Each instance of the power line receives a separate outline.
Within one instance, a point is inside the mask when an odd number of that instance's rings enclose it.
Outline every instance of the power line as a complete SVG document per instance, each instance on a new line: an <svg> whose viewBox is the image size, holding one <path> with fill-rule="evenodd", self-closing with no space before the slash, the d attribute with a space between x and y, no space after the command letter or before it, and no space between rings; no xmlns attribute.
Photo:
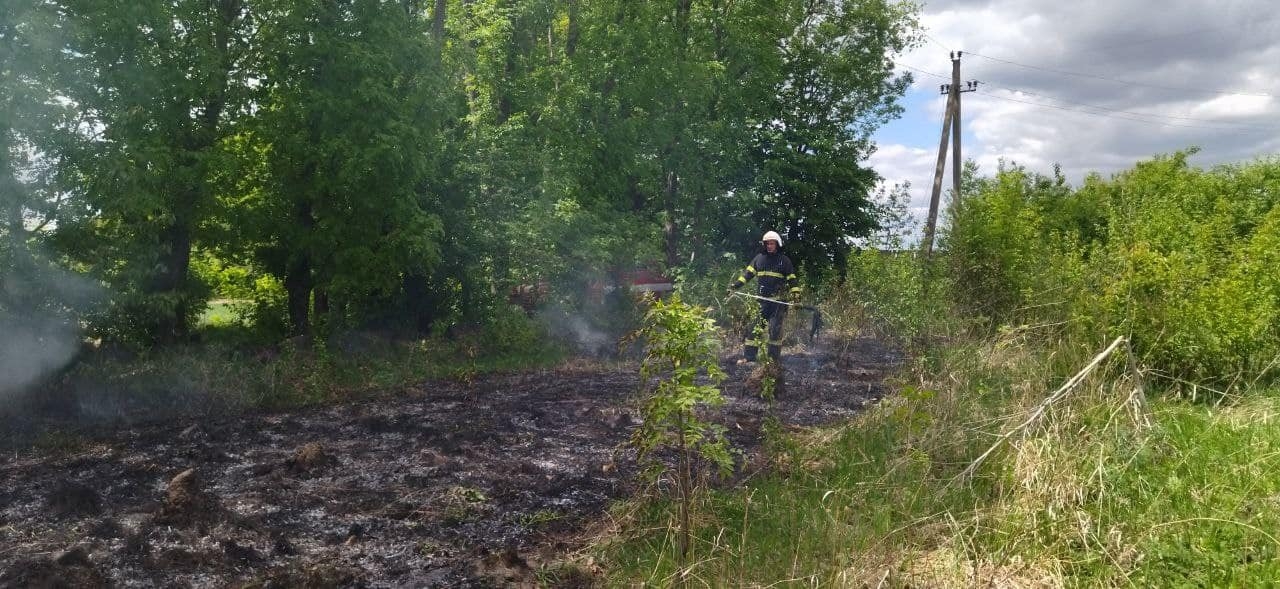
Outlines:
<svg viewBox="0 0 1280 589"><path fill-rule="evenodd" d="M1140 39L1124 41L1101 46L1084 48L1082 51L1087 53L1145 44L1168 39L1224 30L1237 29L1244 23L1222 26L1208 27L1154 36ZM1273 15L1269 17L1255 18L1248 18L1246 23L1255 25L1278 20L1280 16Z"/></svg>
<svg viewBox="0 0 1280 589"><path fill-rule="evenodd" d="M1082 110L1061 106L1017 99L987 92L979 91L980 94L998 99L1044 108L1049 108L1099 117L1143 123L1167 127L1173 127L1208 130L1246 132L1272 133L1275 129L1256 127L1231 129L1222 127L1211 127L1199 125L1188 125L1148 119L1119 116L1112 114Z"/></svg>
<svg viewBox="0 0 1280 589"><path fill-rule="evenodd" d="M1275 97L1268 93L1251 93L1215 90L1195 88L1157 85L1131 81L1085 73L1061 70L1022 63L970 52L967 54L992 61L1029 69L1063 75L1101 80L1121 84L1167 90L1205 93L1223 95L1229 95L1259 97Z"/></svg>
<svg viewBox="0 0 1280 589"><path fill-rule="evenodd" d="M1257 125L1246 123L1237 123L1228 121L1173 115L1168 115L1131 111L1093 104L1069 100L1029 91L999 85L984 81L986 85L1008 91L1055 101L1114 113L1161 119L1168 119L1212 124L1238 128L1253 129L1280 130L1280 126Z"/></svg>
<svg viewBox="0 0 1280 589"><path fill-rule="evenodd" d="M943 49L948 51L952 51L952 49L946 45L939 41L927 32L923 32L924 36L931 41Z"/></svg>
<svg viewBox="0 0 1280 589"><path fill-rule="evenodd" d="M1051 96L984 82L985 84L1008 91L1038 97L1106 112L1095 112L1070 108L1062 106L1013 98L987 92L978 92L984 95L1003 100L1035 106L1104 117L1166 126L1212 130L1270 132L1280 130L1279 126L1265 126L1170 115L1162 115L1124 110L1062 99ZM949 77L899 62L904 68L939 79L950 81ZM1216 127L1200 125L1190 125L1174 122L1162 121L1157 119L1169 119L1207 123L1215 125L1225 125ZM1110 116L1105 113L1111 113L1131 116ZM1130 118L1132 117L1149 117L1147 118Z"/></svg>
<svg viewBox="0 0 1280 589"><path fill-rule="evenodd" d="M930 76L941 79L949 81L952 79L948 76L945 76L931 72L902 63L897 64L910 70Z"/></svg>

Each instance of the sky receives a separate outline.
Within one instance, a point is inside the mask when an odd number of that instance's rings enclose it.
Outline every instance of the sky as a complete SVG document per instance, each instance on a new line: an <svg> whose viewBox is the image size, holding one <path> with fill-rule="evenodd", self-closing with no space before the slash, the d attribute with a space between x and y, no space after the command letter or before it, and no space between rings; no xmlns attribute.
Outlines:
<svg viewBox="0 0 1280 589"><path fill-rule="evenodd" d="M993 174L1003 159L1049 175L1055 162L1074 186L1092 171L1107 177L1153 156L1196 146L1202 150L1190 161L1200 167L1246 161L1280 152L1280 4L1272 0L1080 0L923 0L920 15L926 38L898 59L899 72L910 72L916 80L902 100L903 116L875 134L878 150L869 160L888 186L910 182L912 212L919 220L925 217L936 162L945 100L938 86L951 80L950 50L962 51L961 79L979 81L978 91L962 94L962 155L977 162L981 174ZM950 154L943 189L950 187Z"/></svg>

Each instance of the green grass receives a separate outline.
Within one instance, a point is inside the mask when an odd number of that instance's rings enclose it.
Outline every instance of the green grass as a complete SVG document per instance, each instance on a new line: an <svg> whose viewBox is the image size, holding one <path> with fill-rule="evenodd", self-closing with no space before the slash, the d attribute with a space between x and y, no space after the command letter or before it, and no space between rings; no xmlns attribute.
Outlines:
<svg viewBox="0 0 1280 589"><path fill-rule="evenodd" d="M339 346L313 342L300 347L288 341L276 346L258 345L242 325L221 325L203 328L199 343L162 348L123 359L107 357L90 359L73 368L58 386L93 390L99 397L126 400L130 406L152 409L161 414L258 409L287 409L325 404L383 394L394 394L433 378L468 381L486 373L522 370L552 365L565 358L565 351L551 341L537 340L515 348L493 343L501 339L489 334L459 341L436 338L416 340L389 340L370 336L358 341L358 350L343 351Z"/></svg>
<svg viewBox="0 0 1280 589"><path fill-rule="evenodd" d="M237 311L238 306L248 303L248 301L225 299L217 299L209 302L206 309L197 322L200 327L236 325L242 322L242 317Z"/></svg>
<svg viewBox="0 0 1280 589"><path fill-rule="evenodd" d="M956 344L921 358L900 377L899 393L845 427L795 432L772 443L773 472L735 489L706 491L697 503L695 550L685 577L693 586L1050 587L1203 587L1268 586L1280 577L1280 460L1280 390L1262 390L1218 408L1154 394L1144 412L1133 413L1125 402L1131 389L1122 360L1107 363L1024 434L1014 436L969 478L956 477L1001 434L1024 420L1030 410L1099 351L1065 342L1041 347L1015 335L992 342ZM618 532L595 547L612 585L669 584L681 576L675 564L673 508L663 496L650 496L617 508Z"/></svg>
<svg viewBox="0 0 1280 589"><path fill-rule="evenodd" d="M1234 406L1215 408L1175 402L1159 403L1154 414L1156 427L1131 448L1115 448L1130 453L1127 464L1118 461L1100 477L1097 495L1080 508L1097 522L1080 540L1093 550L1071 550L1096 556L1066 570L1075 578L1147 586L1260 586L1280 580L1279 540L1280 526L1280 430L1274 426L1280 409L1280 393L1273 390L1256 394ZM1050 528L1058 538L1070 537L1063 521ZM1065 551L1073 547L1049 544L1051 551ZM1125 567L1126 555L1136 561Z"/></svg>

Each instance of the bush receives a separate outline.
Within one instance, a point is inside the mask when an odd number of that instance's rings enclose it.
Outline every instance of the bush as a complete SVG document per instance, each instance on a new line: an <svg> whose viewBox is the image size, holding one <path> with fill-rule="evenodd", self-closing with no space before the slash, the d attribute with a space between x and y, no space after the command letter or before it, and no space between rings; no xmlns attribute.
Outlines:
<svg viewBox="0 0 1280 589"><path fill-rule="evenodd" d="M758 305L753 301L746 301L738 297L729 297L726 293L726 289L741 273L750 260L739 260L732 254L727 254L707 269L679 268L673 270L676 280L676 292L682 300L692 305L711 308L711 317L734 338L740 339L758 313ZM754 288L754 280L749 288Z"/></svg>
<svg viewBox="0 0 1280 589"><path fill-rule="evenodd" d="M1144 162L1108 181L1093 176L1074 192L1060 181L1031 174L1020 168L1002 169L994 179L977 182L978 189L957 207L946 242L957 300L963 309L989 318L994 325L1062 324L1084 339L1099 340L1122 334L1130 336L1139 355L1161 375L1231 389L1275 374L1280 353L1280 289L1274 269L1280 261L1280 161L1268 160L1204 171L1188 167L1186 152Z"/></svg>
<svg viewBox="0 0 1280 589"><path fill-rule="evenodd" d="M941 330L950 314L948 278L943 272L930 270L913 251L885 251L868 248L851 257L845 282L829 296L825 307L831 311L826 316L833 330L849 336L865 328L878 336L912 341L936 328Z"/></svg>
<svg viewBox="0 0 1280 589"><path fill-rule="evenodd" d="M546 333L542 326L530 318L517 307L506 305L496 308L487 324L482 329L479 345L479 353L496 356L526 353L542 348L546 345Z"/></svg>
<svg viewBox="0 0 1280 589"><path fill-rule="evenodd" d="M237 304L237 312L251 327L257 339L266 342L277 342L285 338L289 332L289 326L287 304L287 294L282 283L277 279L267 274L254 279L252 292L248 295L248 302Z"/></svg>

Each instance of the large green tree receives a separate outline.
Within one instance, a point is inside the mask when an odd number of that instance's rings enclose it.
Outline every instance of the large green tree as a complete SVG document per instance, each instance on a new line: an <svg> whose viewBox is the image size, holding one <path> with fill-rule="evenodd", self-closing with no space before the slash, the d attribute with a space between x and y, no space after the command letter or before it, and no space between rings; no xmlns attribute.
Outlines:
<svg viewBox="0 0 1280 589"><path fill-rule="evenodd" d="M78 109L80 141L60 153L68 170L66 190L75 195L75 207L59 217L62 245L112 288L111 318L102 323L113 336L145 343L171 341L185 336L203 305L202 290L190 273L191 252L214 201L210 179L219 157L218 145L248 110L244 91L249 84L243 64L251 24L242 0L139 0L121 4L81 0L63 0L61 8L70 37L64 51L73 68L61 86L62 98Z"/></svg>
<svg viewBox="0 0 1280 589"><path fill-rule="evenodd" d="M577 288L610 270L653 261L671 267L744 247L768 226L786 232L794 257L814 268L841 263L849 241L875 224L866 196L877 176L861 164L871 152L870 132L894 114L905 81L892 76L892 57L912 39L914 7L885 0L270 0L142 0L118 6L83 0L5 1L0 46L11 50L29 22L58 32L43 61L7 59L4 104L39 104L5 111L0 181L16 187L4 205L6 264L54 202L63 202L49 228L69 261L112 287L111 313L93 322L106 334L147 344L183 338L203 304L204 287L191 271L192 250L278 278L288 295L281 311L298 334L310 331L317 317L346 324L409 315L423 329L442 320L483 321L510 286L544 280ZM33 161L54 165L56 184L40 185L25 171Z"/></svg>
<svg viewBox="0 0 1280 589"><path fill-rule="evenodd" d="M412 4L374 0L281 1L263 4L255 42L260 77L256 99L258 113L248 133L254 148L245 152L265 160L264 184L256 188L259 197L233 214L256 217L256 233L247 236L261 265L284 281L292 330L308 333L313 314L341 322L358 321L397 298L407 274L424 275L437 263L442 228L433 197L422 192L440 133L437 111L439 76L423 16Z"/></svg>
<svg viewBox="0 0 1280 589"><path fill-rule="evenodd" d="M874 148L869 134L899 111L896 102L909 80L894 76L892 57L913 39L914 7L882 0L779 2L673 0L669 2L598 2L547 9L541 2L491 2L487 15L499 15L471 46L476 48L478 133L495 129L495 153L508 146L511 166L487 171L517 188L514 195L524 236L549 238L540 250L581 265L600 264L602 250L617 243L603 261L654 256L670 267L726 247L737 249L769 225L787 233L797 256L816 268L842 264L852 238L864 235L876 225L868 196L878 177L862 164Z"/></svg>
<svg viewBox="0 0 1280 589"><path fill-rule="evenodd" d="M759 228L774 227L788 237L787 250L813 270L834 264L842 273L853 238L867 236L878 224L869 198L880 176L863 164L873 151L872 132L902 111L897 102L911 79L893 74L893 58L914 40L914 6L885 0L812 0L796 6L791 18L796 26L781 45L784 70L770 96L772 116L759 125L756 145L760 168L754 187L759 197L752 216Z"/></svg>
<svg viewBox="0 0 1280 589"><path fill-rule="evenodd" d="M0 0L0 396L19 390L69 361L80 348L79 313L95 300L93 283L59 267L47 240L57 227L55 216L66 203L66 194L59 190L57 179L59 146L69 139L65 131L72 125L74 110L60 97L59 76L62 65L63 23L55 6L49 2Z"/></svg>
<svg viewBox="0 0 1280 589"><path fill-rule="evenodd" d="M56 104L55 72L56 64L49 56L57 54L56 14L48 4L0 0L0 309L6 319L43 305L45 301L35 286L39 283L40 264L31 244L49 224L51 207L57 202L50 189L49 156L46 152L68 111Z"/></svg>

